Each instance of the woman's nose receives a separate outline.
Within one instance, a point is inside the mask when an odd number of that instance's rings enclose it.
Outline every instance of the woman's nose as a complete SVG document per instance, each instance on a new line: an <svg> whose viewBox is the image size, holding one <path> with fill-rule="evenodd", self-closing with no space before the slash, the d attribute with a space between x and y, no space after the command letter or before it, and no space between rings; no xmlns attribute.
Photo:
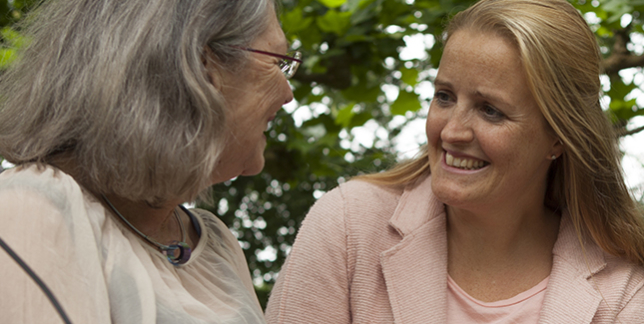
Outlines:
<svg viewBox="0 0 644 324"><path fill-rule="evenodd" d="M449 143L466 143L471 142L474 138L474 133L471 124L471 120L472 116L464 109L454 108L447 118L447 120L441 132L441 141Z"/></svg>
<svg viewBox="0 0 644 324"><path fill-rule="evenodd" d="M287 104L293 100L294 99L294 95L292 89L288 80L286 80L285 83L286 83L284 87L284 96L285 100L283 104Z"/></svg>

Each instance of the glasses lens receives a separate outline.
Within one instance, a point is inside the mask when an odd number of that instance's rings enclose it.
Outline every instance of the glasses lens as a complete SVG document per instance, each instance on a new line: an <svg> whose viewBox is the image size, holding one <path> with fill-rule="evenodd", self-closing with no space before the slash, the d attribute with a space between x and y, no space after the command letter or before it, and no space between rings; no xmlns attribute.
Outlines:
<svg viewBox="0 0 644 324"><path fill-rule="evenodd" d="M289 60L285 59L282 61L281 66L280 65L282 71L286 77L288 79L292 78L295 74L300 64L301 63L297 60L301 60L302 55L301 52L291 52L293 53L289 53L286 55L295 59L293 60Z"/></svg>

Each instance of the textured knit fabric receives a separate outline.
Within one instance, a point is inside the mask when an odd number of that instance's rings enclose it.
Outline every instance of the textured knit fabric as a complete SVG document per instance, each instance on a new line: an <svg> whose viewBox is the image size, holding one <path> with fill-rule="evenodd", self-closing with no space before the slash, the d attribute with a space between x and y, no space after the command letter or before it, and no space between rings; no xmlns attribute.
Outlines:
<svg viewBox="0 0 644 324"><path fill-rule="evenodd" d="M242 252L236 239L223 223L210 213L202 210L193 210L202 228L202 234L189 262L179 267L172 266L161 253L122 225L93 196L86 192L68 175L51 167L38 169L35 165L8 170L0 174L0 235L35 271L50 288L74 323L122 323L153 324L200 323L251 324L264 323L262 311L255 296L249 272ZM2 274L0 278L0 304L2 308L1 323L63 323L46 297L20 267L1 250Z"/></svg>
<svg viewBox="0 0 644 324"><path fill-rule="evenodd" d="M545 290L547 286L548 277L535 286L509 299L492 302L483 302L476 299L468 294L448 275L447 306L447 323L472 324L537 324L545 295Z"/></svg>
<svg viewBox="0 0 644 324"><path fill-rule="evenodd" d="M270 323L407 323L446 323L447 259L446 218L444 207L432 194L430 179L419 180L418 185L402 190L388 189L360 181L351 181L329 192L317 202L305 219L286 263L281 271L269 301L266 320ZM616 315L622 323L644 323L644 269L622 259L607 255L591 241L585 241L585 258L571 222L567 216L563 216L557 241L553 250L553 265L538 323L545 324L618 323Z"/></svg>

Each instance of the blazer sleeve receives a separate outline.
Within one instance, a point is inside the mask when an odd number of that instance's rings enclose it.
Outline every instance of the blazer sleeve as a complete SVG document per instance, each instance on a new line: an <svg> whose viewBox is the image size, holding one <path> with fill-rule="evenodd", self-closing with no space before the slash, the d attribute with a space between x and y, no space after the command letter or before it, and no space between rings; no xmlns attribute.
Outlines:
<svg viewBox="0 0 644 324"><path fill-rule="evenodd" d="M266 313L267 323L332 323L336 324L351 323L351 317L349 301L349 278L347 262L347 234L345 228L344 202L340 189L336 188L321 198L312 208L306 217L299 231L292 249L278 277L276 284L271 293Z"/></svg>

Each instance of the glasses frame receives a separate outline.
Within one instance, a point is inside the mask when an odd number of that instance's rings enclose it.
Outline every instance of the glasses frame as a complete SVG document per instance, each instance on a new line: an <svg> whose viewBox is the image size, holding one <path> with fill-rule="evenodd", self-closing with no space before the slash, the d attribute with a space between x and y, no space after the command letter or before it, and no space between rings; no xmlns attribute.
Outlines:
<svg viewBox="0 0 644 324"><path fill-rule="evenodd" d="M232 46L233 47L242 50L256 53L270 56L282 59L286 63L282 66L280 61L280 68L285 76L287 80L292 78L297 70L299 65L304 62L301 60L302 54L301 52L297 51L290 52L293 56L284 55L265 51L255 49L246 47ZM296 63L289 63L294 62Z"/></svg>

